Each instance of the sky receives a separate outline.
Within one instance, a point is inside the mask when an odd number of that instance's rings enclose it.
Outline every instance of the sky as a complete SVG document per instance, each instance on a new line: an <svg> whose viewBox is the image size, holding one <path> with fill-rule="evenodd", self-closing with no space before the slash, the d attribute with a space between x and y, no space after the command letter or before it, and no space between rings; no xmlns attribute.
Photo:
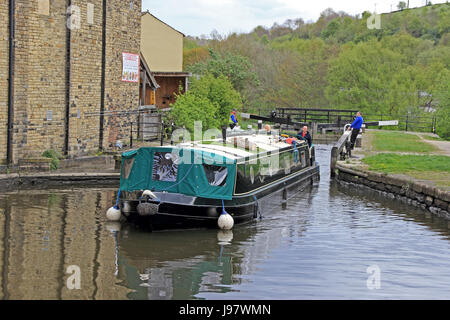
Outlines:
<svg viewBox="0 0 450 320"><path fill-rule="evenodd" d="M259 25L270 27L275 23L281 24L288 19L302 18L305 22L318 20L321 12L330 7L337 11L344 11L353 15L367 11L379 13L386 13L396 9L399 0L343 0L339 1L333 0L161 0L142 0L143 11L149 10L154 15L174 28L188 36L208 36L214 29L222 35L227 35L233 32L243 33L249 32ZM411 8L425 5L426 0L410 0ZM433 4L447 2L431 0Z"/></svg>

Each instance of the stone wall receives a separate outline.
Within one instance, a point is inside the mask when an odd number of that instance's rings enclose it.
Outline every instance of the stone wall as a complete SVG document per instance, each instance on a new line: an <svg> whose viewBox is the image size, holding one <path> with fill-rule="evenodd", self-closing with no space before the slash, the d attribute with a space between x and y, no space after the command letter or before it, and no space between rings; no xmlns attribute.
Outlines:
<svg viewBox="0 0 450 320"><path fill-rule="evenodd" d="M103 0L71 0L72 6L79 11L79 24L71 29L67 28L68 14L68 1L56 0L16 0L16 48L14 90L14 104L13 161L16 165L19 160L40 156L46 149L53 149L61 152L65 152L65 139L68 139L68 156L72 158L92 154L98 151L100 146L100 124L102 65L103 11ZM106 111L138 109L139 101L139 84L121 82L122 52L140 54L140 32L141 0L128 1L108 0L107 5L105 104ZM0 165L4 164L6 159L8 105L7 101L8 85L8 1L0 1L0 52L5 52L0 57ZM118 139L126 141L130 133L129 122L137 119L124 117L105 117L103 148L110 149ZM70 52L70 86L67 82L67 67L68 48Z"/></svg>
<svg viewBox="0 0 450 320"><path fill-rule="evenodd" d="M107 59L106 66L105 111L118 111L136 109L139 104L139 83L130 83L121 81L122 71L122 53L125 52L136 54L140 54L141 20L141 0L124 1L118 0L110 0L107 12L107 30L106 53ZM130 131L130 121L136 121L136 116L131 116L127 117L105 116L104 129L103 149L111 149L115 144L117 140L121 140L123 143L128 144Z"/></svg>
<svg viewBox="0 0 450 320"><path fill-rule="evenodd" d="M20 159L31 157L37 155L48 149L63 151L64 143L65 100L66 85L65 81L66 51L66 1L52 1L48 14L42 14L38 10L39 1L16 1L16 36L14 88L14 112L13 159L15 163Z"/></svg>
<svg viewBox="0 0 450 320"><path fill-rule="evenodd" d="M9 31L8 27L9 21L8 15L9 10L8 1L2 1L0 3L0 76L0 165L5 164L6 162L7 131L8 105L8 84L9 62Z"/></svg>
<svg viewBox="0 0 450 320"><path fill-rule="evenodd" d="M80 29L76 28L71 31L71 62L70 69L71 71L69 133L69 156L75 156L86 155L99 149L99 116L89 116L89 114L100 112L101 96L102 52L102 39L103 9L102 0L88 0L92 7L88 10L87 0L72 0L72 5L77 5L80 9ZM92 20L88 21L88 11L93 14Z"/></svg>
<svg viewBox="0 0 450 320"><path fill-rule="evenodd" d="M364 187L377 191L384 196L393 200L397 200L429 211L439 217L450 220L450 192L445 191L433 186L405 179L374 172L357 171L338 165L337 164L338 173L337 178L339 182L346 184L352 184L359 188Z"/></svg>

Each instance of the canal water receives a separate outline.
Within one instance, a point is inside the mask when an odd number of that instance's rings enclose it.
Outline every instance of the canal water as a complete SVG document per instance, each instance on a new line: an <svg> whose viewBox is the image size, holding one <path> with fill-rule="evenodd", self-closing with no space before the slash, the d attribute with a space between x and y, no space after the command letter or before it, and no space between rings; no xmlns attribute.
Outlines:
<svg viewBox="0 0 450 320"><path fill-rule="evenodd" d="M264 211L262 221L236 227L228 233L217 230L192 230L148 233L125 224L114 224L106 221L105 212L115 200L116 189L81 189L50 191L25 191L0 195L0 298L5 299L212 299L288 300L311 299L450 299L450 234L448 222L434 217L424 211L386 200L375 194L368 194L360 189L340 187L329 179L329 146L319 145L316 153L321 163L321 182L297 194L290 194L287 205L273 201Z"/></svg>

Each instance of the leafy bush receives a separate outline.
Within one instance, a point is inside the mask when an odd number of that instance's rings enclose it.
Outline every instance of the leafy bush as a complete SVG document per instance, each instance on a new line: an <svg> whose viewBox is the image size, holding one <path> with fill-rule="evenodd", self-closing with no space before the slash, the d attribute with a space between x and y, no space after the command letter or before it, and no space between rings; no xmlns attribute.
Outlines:
<svg viewBox="0 0 450 320"><path fill-rule="evenodd" d="M447 106L443 106L438 110L437 115L437 134L442 138L448 140L450 140L450 105L445 105Z"/></svg>
<svg viewBox="0 0 450 320"><path fill-rule="evenodd" d="M437 121L437 133L440 137L450 141L450 72L448 69L444 69L445 71L435 75L438 79L439 83L436 87L434 98L438 101L438 106L436 115Z"/></svg>
<svg viewBox="0 0 450 320"><path fill-rule="evenodd" d="M64 157L60 152L53 150L46 150L42 155L43 157L52 159L52 161L50 165L51 170L56 170L58 169L60 160L64 159Z"/></svg>
<svg viewBox="0 0 450 320"><path fill-rule="evenodd" d="M172 105L170 116L177 127L184 127L193 133L195 121L201 121L204 130L215 128L220 129L222 125L228 124L228 118L233 108L240 108L243 104L239 93L234 89L232 84L225 76L221 75L216 78L211 73L204 76L193 80L190 90L182 95L178 96L176 103Z"/></svg>

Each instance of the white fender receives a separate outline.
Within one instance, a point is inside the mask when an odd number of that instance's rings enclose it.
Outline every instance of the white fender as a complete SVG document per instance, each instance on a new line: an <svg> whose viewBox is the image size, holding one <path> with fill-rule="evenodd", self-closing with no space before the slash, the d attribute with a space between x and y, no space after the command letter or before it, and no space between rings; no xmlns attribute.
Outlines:
<svg viewBox="0 0 450 320"><path fill-rule="evenodd" d="M115 222L120 221L121 216L121 212L120 209L116 209L115 207L112 207L107 211L106 216L109 221L113 221Z"/></svg>
<svg viewBox="0 0 450 320"><path fill-rule="evenodd" d="M145 195L149 196L154 199L157 199L156 195L152 192L149 190L145 190L142 195L143 196L147 196Z"/></svg>
<svg viewBox="0 0 450 320"><path fill-rule="evenodd" d="M221 214L221 215L218 220L218 226L223 230L230 230L233 228L234 224L234 220L232 216L226 213L225 214Z"/></svg>

